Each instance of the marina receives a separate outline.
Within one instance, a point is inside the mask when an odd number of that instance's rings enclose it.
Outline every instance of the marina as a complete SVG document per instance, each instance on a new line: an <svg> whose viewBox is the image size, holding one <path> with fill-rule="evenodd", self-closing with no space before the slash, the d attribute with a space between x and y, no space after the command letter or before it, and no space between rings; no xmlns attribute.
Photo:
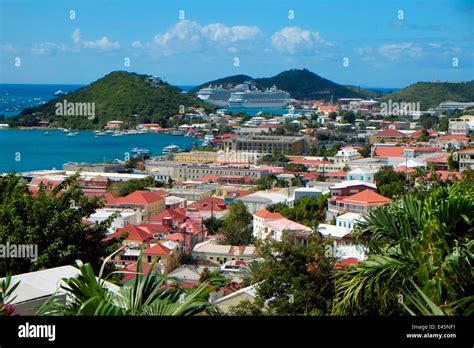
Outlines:
<svg viewBox="0 0 474 348"><path fill-rule="evenodd" d="M134 149L138 151L147 150L154 155L162 154L163 149L169 145L174 144L181 149L190 149L194 143L199 144L203 141L191 137L177 136L167 134L153 133L135 134L131 136L124 136L114 137L114 133L101 132L107 135L98 136L94 131L78 131L54 129L49 130L39 129L0 129L0 172L17 171L17 172L41 169L60 169L64 163L71 161L78 162L96 162L111 161L117 159L123 160L128 152L131 156ZM44 136L46 131L48 135Z"/></svg>

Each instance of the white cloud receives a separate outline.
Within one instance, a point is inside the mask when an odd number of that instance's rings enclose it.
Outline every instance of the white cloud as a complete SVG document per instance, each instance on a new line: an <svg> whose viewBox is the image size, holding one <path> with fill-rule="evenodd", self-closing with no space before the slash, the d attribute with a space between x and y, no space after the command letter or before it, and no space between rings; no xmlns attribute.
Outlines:
<svg viewBox="0 0 474 348"><path fill-rule="evenodd" d="M397 60L403 57L416 58L423 56L423 48L419 45L412 43L406 42L402 42L404 43L388 44L380 46L378 50L381 55L386 57L392 60Z"/></svg>
<svg viewBox="0 0 474 348"><path fill-rule="evenodd" d="M75 44L80 45L85 48L91 49L106 50L110 50L119 49L120 45L118 41L114 42L110 41L105 35L101 38L94 41L90 41L81 39L81 34L79 28L74 30L72 35L72 39Z"/></svg>
<svg viewBox="0 0 474 348"><path fill-rule="evenodd" d="M43 42L45 43L36 44L31 48L31 52L35 54L42 55L53 55L64 52L68 51L69 48L66 45L62 44L58 44L50 42Z"/></svg>
<svg viewBox="0 0 474 348"><path fill-rule="evenodd" d="M204 26L194 21L183 20L178 22L163 33L158 33L154 36L152 41L144 44L140 41L133 41L132 47L138 49L149 49L155 54L168 56L187 52L206 51L219 48L231 52L247 49L249 44L253 44L257 38L261 35L260 29L255 26L245 26L239 25L233 26L229 26L219 23L212 23Z"/></svg>
<svg viewBox="0 0 474 348"><path fill-rule="evenodd" d="M306 53L317 53L320 49L334 46L322 38L319 32L314 32L297 27L286 27L274 33L271 38L272 44L278 51L291 54L308 52Z"/></svg>
<svg viewBox="0 0 474 348"><path fill-rule="evenodd" d="M3 53L7 54L10 53L10 54L14 53L18 53L19 51L16 47L11 44L3 44L5 45L0 45L0 52Z"/></svg>

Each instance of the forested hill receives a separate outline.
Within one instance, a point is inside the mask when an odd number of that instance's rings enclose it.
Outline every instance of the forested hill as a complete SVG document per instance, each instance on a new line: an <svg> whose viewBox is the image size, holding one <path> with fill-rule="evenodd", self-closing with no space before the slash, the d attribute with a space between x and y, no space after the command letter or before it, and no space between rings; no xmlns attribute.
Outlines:
<svg viewBox="0 0 474 348"><path fill-rule="evenodd" d="M474 101L474 80L467 82L418 82L391 94L385 96L386 101L390 99L395 102L420 102L423 110L430 108L438 107L441 102L446 101L469 102Z"/></svg>
<svg viewBox="0 0 474 348"><path fill-rule="evenodd" d="M40 119L49 121L53 124L60 126L68 126L65 121L72 124L68 127L87 128L94 126L103 126L108 120L123 120L133 123L138 118L149 122L166 123L168 118L179 113L181 105L186 106L204 106L205 104L198 100L194 96L184 93L179 89L161 81L153 81L150 76L122 71L114 71L89 85L69 94L56 98L41 106L23 110L16 120L18 125L35 125ZM85 117L67 117L56 116L56 103L65 101L76 103L95 103L95 110L96 118L92 121Z"/></svg>
<svg viewBox="0 0 474 348"><path fill-rule="evenodd" d="M381 95L381 93L375 91L363 89L351 86L343 86L322 77L306 69L291 69L269 78L254 78L247 75L235 75L207 82L191 90L191 93L195 93L200 89L210 85L217 86L221 85L227 88L243 82L250 81L254 82L258 88L263 89L274 86L289 93L292 98L300 100L309 99L321 99L328 100L332 97L335 102L339 98L349 97L354 98L373 98Z"/></svg>

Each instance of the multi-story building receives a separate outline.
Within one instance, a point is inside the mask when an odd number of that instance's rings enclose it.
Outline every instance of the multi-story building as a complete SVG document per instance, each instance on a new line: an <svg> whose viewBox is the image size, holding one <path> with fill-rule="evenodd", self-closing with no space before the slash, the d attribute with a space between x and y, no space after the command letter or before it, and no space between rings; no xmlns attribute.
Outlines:
<svg viewBox="0 0 474 348"><path fill-rule="evenodd" d="M73 162L70 162L63 164L63 171L79 172L95 172L108 173L125 172L125 162L99 163L95 163Z"/></svg>
<svg viewBox="0 0 474 348"><path fill-rule="evenodd" d="M374 208L384 205L389 204L392 200L368 189L348 197L338 196L330 197L328 201L327 220L331 220L334 217L349 212L360 214L365 214Z"/></svg>
<svg viewBox="0 0 474 348"><path fill-rule="evenodd" d="M454 155L454 159L458 161L459 163L459 171L462 172L469 169L474 170L474 148L470 148L470 149L461 150L456 152Z"/></svg>
<svg viewBox="0 0 474 348"><path fill-rule="evenodd" d="M200 178L204 176L212 175L221 177L229 175L244 176L252 179L253 180L257 180L269 174L269 170L265 169L250 168L249 166L227 165L210 165L194 163L192 164L168 161L159 161L151 160L145 162L146 169L152 173L156 171L170 175L173 179L184 179L184 180Z"/></svg>
<svg viewBox="0 0 474 348"><path fill-rule="evenodd" d="M196 244L193 249L191 254L194 259L200 261L209 261L221 264L223 264L229 261L241 260L248 261L257 258L256 249L254 246L239 246L225 245L219 244L212 240L209 240L204 242Z"/></svg>
<svg viewBox="0 0 474 348"><path fill-rule="evenodd" d="M377 132L369 137L369 142L370 144L381 143L398 143L404 141L407 137L408 136L399 131L392 129L388 129Z"/></svg>
<svg viewBox="0 0 474 348"><path fill-rule="evenodd" d="M138 190L126 196L122 197L116 197L109 193L105 194L106 203L106 207L118 208L133 209L141 210L143 213L143 217L146 221L150 220L152 216L156 215L165 210L165 196L169 194L163 190L155 191L150 191Z"/></svg>
<svg viewBox="0 0 474 348"><path fill-rule="evenodd" d="M241 136L225 140L222 144L224 149L249 152L274 154L291 154L295 155L302 154L307 149L305 137L300 136Z"/></svg>
<svg viewBox="0 0 474 348"><path fill-rule="evenodd" d="M448 130L451 135L460 135L467 136L469 132L469 128L468 121L460 118L457 118L453 119L449 119Z"/></svg>

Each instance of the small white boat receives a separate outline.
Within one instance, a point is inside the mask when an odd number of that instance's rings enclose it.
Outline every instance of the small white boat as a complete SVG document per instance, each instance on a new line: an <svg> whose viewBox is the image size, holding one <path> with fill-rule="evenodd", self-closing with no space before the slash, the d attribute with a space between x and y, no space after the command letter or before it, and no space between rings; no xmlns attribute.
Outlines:
<svg viewBox="0 0 474 348"><path fill-rule="evenodd" d="M44 136L48 136L51 134L47 131L43 133Z"/></svg>
<svg viewBox="0 0 474 348"><path fill-rule="evenodd" d="M122 132L117 132L113 134L112 133L112 137L124 136L125 134Z"/></svg>
<svg viewBox="0 0 474 348"><path fill-rule="evenodd" d="M172 154L179 152L180 150L179 146L175 145L171 144L173 145L169 145L163 148L162 153L163 155Z"/></svg>
<svg viewBox="0 0 474 348"><path fill-rule="evenodd" d="M74 137L78 135L78 132L71 132L66 135L68 137Z"/></svg>

